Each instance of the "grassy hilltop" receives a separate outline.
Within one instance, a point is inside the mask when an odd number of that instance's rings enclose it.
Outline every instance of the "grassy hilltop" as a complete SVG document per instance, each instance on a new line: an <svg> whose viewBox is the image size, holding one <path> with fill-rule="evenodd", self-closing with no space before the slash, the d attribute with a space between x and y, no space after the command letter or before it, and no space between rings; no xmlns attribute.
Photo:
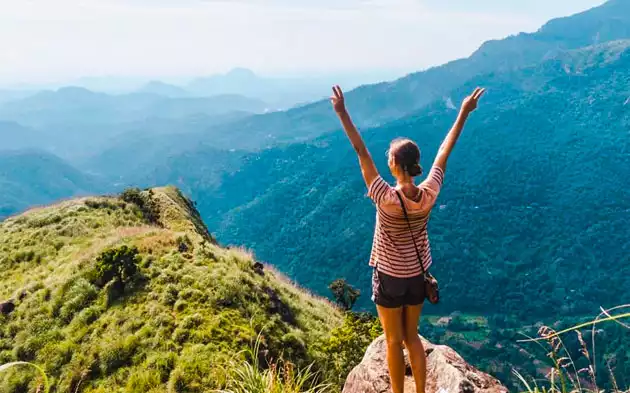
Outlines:
<svg viewBox="0 0 630 393"><path fill-rule="evenodd" d="M7 315L0 314L0 364L17 360L34 362L43 366L51 378L54 392L205 392L224 388L232 365L245 361L255 361L247 351L261 332L259 357L289 360L301 368L311 364L324 380L330 376L330 331L343 325L343 316L336 307L297 288L275 272L256 270L251 256L240 250L221 248L209 234L192 203L175 188L160 188L147 192L128 192L119 197L83 198L29 211L0 222L0 302L12 300L16 309ZM0 392L7 393L34 391L37 383L36 375L22 368L0 373Z"/></svg>

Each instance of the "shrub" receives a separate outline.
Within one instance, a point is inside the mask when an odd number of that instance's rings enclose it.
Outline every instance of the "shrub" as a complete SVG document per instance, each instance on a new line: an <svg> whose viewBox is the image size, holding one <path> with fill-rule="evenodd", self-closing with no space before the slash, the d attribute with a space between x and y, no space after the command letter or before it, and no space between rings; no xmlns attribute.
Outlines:
<svg viewBox="0 0 630 393"><path fill-rule="evenodd" d="M104 344L99 352L100 368L102 375L108 375L120 368L129 364L139 344L139 341L136 336L129 336L122 340L109 342Z"/></svg>
<svg viewBox="0 0 630 393"><path fill-rule="evenodd" d="M53 328L46 331L34 331L32 332L22 331L16 336L14 348L13 350L15 359L23 361L31 361L35 360L39 351L50 342L56 342L63 339L62 333L57 329Z"/></svg>
<svg viewBox="0 0 630 393"><path fill-rule="evenodd" d="M172 306L175 304L178 299L178 292L179 294L177 287L173 284L168 284L165 288L162 297L162 301L165 305Z"/></svg>
<svg viewBox="0 0 630 393"><path fill-rule="evenodd" d="M158 374L151 370L141 369L143 370L135 370L130 374L129 378L125 387L125 392L130 393L144 393L149 392L160 387L161 383L160 379Z"/></svg>
<svg viewBox="0 0 630 393"><path fill-rule="evenodd" d="M330 378L335 380L341 386L344 382L345 378L353 368L361 362L367 348L371 342L382 334L382 330L379 319L368 313L349 313L345 314L343 326L333 329L327 341L323 343L321 350L327 360L326 366L330 373Z"/></svg>
<svg viewBox="0 0 630 393"><path fill-rule="evenodd" d="M76 281L63 295L61 306L59 310L59 316L63 322L67 323L71 321L76 313L88 307L93 300L97 298L97 291L95 287L85 279L81 278Z"/></svg>
<svg viewBox="0 0 630 393"><path fill-rule="evenodd" d="M185 235L177 238L178 250L181 254L187 252L192 249L193 245L192 242L188 236L189 235Z"/></svg>
<svg viewBox="0 0 630 393"><path fill-rule="evenodd" d="M48 343L45 347L40 350L37 357L38 361L44 365L48 373L58 373L62 367L70 361L74 352L78 349L77 345L69 341L53 341Z"/></svg>
<svg viewBox="0 0 630 393"><path fill-rule="evenodd" d="M159 224L160 212L159 205L154 198L154 194L152 190L148 190L146 193L137 188L128 188L121 193L120 198L126 202L135 205L139 210L143 217L148 223L155 224Z"/></svg>
<svg viewBox="0 0 630 393"><path fill-rule="evenodd" d="M346 311L351 310L361 293L359 290L347 283L345 279L338 279L334 281L329 285L330 292L331 291L336 302Z"/></svg>
<svg viewBox="0 0 630 393"><path fill-rule="evenodd" d="M14 263L29 262L33 262L40 263L42 258L39 254L32 250L21 250L10 256L10 260Z"/></svg>
<svg viewBox="0 0 630 393"><path fill-rule="evenodd" d="M125 286L134 279L138 271L138 265L141 260L137 247L129 247L124 245L117 248L108 249L102 252L97 259L96 272L96 281L98 285L102 287L113 280L120 288L124 290Z"/></svg>
<svg viewBox="0 0 630 393"><path fill-rule="evenodd" d="M188 304L186 301L182 300L178 300L175 304L174 306L174 310L178 312L182 312L187 308Z"/></svg>
<svg viewBox="0 0 630 393"><path fill-rule="evenodd" d="M156 353L149 356L146 361L146 365L148 369L155 372L162 383L167 382L169 376L174 367L177 360L177 354L170 352L165 353Z"/></svg>
<svg viewBox="0 0 630 393"><path fill-rule="evenodd" d="M105 209L116 210L120 208L119 203L121 203L122 202L115 203L107 199L103 200L102 200L89 199L85 201L85 205L88 207L92 209ZM124 207L124 203L123 206L121 207Z"/></svg>

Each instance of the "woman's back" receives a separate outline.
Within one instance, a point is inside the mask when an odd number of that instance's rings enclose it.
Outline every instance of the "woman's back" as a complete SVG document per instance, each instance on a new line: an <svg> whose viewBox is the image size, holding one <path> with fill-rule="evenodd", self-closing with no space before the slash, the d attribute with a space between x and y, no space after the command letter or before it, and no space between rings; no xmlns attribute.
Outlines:
<svg viewBox="0 0 630 393"><path fill-rule="evenodd" d="M404 278L415 277L428 270L432 263L430 243L428 238L427 225L431 210L435 203L443 181L443 171L438 167L433 167L427 179L418 188L418 198L413 200L404 195L404 193L387 184L380 176L370 186L368 194L377 206L376 223L370 265L380 271L393 277ZM408 214L409 224L405 218L401 204L401 198L405 206ZM418 254L423 263L422 267L418 260Z"/></svg>

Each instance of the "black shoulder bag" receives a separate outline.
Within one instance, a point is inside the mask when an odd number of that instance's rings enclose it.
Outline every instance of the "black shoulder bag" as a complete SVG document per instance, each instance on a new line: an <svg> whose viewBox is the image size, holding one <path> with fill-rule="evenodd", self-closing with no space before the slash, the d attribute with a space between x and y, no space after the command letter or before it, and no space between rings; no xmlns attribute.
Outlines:
<svg viewBox="0 0 630 393"><path fill-rule="evenodd" d="M403 211L414 246L424 279L425 293L425 297L430 303L435 304L439 303L440 298L439 293L439 288L438 281L430 273L425 270L420 253L419 253L408 215L403 199L399 191L396 191L399 200Z"/></svg>

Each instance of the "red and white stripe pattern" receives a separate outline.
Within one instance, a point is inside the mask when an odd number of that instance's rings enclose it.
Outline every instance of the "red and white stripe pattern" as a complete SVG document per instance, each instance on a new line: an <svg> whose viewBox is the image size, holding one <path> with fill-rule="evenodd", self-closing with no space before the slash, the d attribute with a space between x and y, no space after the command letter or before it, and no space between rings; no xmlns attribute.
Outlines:
<svg viewBox="0 0 630 393"><path fill-rule="evenodd" d="M419 185L419 197L413 200L407 198L401 193L407 209L412 232L418 249L418 253L414 249L414 243L397 196L395 188L386 183L380 175L369 187L368 194L377 206L376 223L370 263L371 267L377 267L378 271L397 278L408 278L418 276L423 272L418 260L419 253L425 270L429 269L432 263L431 249L427 231L427 225L431 210L434 205L442 185L444 173L441 168L434 166L426 180Z"/></svg>

